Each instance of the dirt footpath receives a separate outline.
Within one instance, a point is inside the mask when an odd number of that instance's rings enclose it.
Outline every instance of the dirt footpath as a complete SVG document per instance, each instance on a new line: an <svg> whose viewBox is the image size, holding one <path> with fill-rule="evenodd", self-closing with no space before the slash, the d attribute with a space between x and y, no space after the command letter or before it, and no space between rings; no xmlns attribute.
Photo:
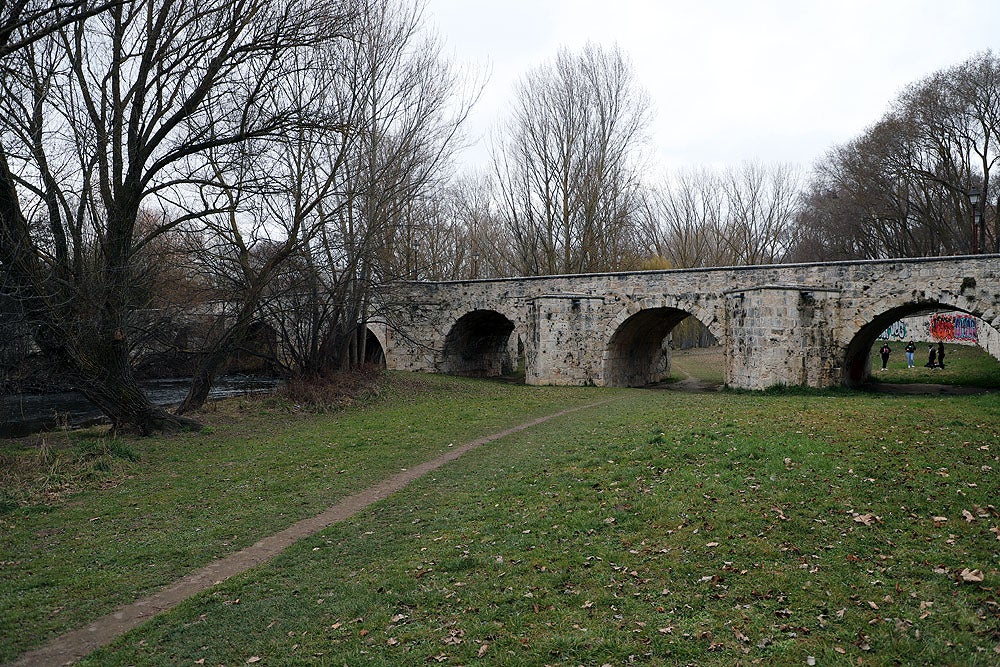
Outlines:
<svg viewBox="0 0 1000 667"><path fill-rule="evenodd" d="M333 524L346 520L376 502L384 499L403 488L413 481L478 447L504 437L533 427L555 418L608 403L609 399L551 414L481 438L452 449L440 456L405 470L335 504L319 515L299 521L280 532L263 539L253 545L193 572L158 592L96 620L84 627L56 638L46 645L22 655L12 664L17 666L54 665L70 665L156 615L172 608L184 600L265 562L299 540L312 535Z"/></svg>

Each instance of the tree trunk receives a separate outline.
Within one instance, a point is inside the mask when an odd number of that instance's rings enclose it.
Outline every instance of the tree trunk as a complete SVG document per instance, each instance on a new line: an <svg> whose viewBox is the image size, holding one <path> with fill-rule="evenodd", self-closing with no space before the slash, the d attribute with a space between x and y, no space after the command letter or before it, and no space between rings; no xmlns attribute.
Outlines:
<svg viewBox="0 0 1000 667"><path fill-rule="evenodd" d="M203 357L196 368L187 394L185 398L175 411L175 415L182 415L201 408L207 400L218 370L224 366L228 360L230 353L216 349Z"/></svg>
<svg viewBox="0 0 1000 667"><path fill-rule="evenodd" d="M220 369L224 368L230 357L231 352L246 343L252 325L255 320L260 297L260 289L253 289L246 297L231 327L219 338L208 346L200 358L193 375L191 385L185 398L175 412L179 416L198 409L203 406L213 385L216 376Z"/></svg>
<svg viewBox="0 0 1000 667"><path fill-rule="evenodd" d="M69 352L72 364L76 369L81 382L80 391L111 420L113 434L131 433L145 436L157 432L172 432L201 429L201 424L193 420L173 415L163 408L153 405L134 377L123 335L116 330L109 339L91 339L90 344L85 347L78 341L72 343Z"/></svg>

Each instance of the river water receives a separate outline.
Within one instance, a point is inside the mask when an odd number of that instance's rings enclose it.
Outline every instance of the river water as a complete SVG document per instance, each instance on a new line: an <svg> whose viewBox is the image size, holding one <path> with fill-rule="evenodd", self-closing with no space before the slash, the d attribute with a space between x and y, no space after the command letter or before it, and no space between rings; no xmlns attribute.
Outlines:
<svg viewBox="0 0 1000 667"><path fill-rule="evenodd" d="M60 426L79 426L100 421L102 414L78 392L63 392L65 393L12 395L0 397L0 437L17 437ZM277 378L243 375L230 375L217 378L209 395L209 399L215 399L273 392L282 382ZM180 403L186 395L190 382L188 378L158 380L141 383L151 401L156 405L167 406Z"/></svg>

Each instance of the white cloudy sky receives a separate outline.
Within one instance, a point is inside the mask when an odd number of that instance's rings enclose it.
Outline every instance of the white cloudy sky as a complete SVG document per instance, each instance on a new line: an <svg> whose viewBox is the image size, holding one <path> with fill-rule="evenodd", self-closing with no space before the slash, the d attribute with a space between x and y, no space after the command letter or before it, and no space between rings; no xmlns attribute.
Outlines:
<svg viewBox="0 0 1000 667"><path fill-rule="evenodd" d="M748 160L797 163L807 168L831 146L852 139L880 117L903 86L988 48L1000 50L1000 2L993 0L579 0L426 0L426 18L446 42L446 52L460 64L490 68L492 75L468 127L472 139L481 143L464 154L464 164L483 166L486 159L486 134L504 113L515 83L530 69L551 61L561 45L576 50L588 41L606 45L618 44L634 63L638 79L653 98L656 116L652 131L652 162L662 168L735 164Z"/></svg>

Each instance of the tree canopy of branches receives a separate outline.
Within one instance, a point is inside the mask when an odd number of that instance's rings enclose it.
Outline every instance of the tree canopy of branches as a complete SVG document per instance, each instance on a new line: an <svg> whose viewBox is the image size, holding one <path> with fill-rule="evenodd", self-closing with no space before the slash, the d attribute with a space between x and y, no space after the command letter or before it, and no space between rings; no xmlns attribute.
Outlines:
<svg viewBox="0 0 1000 667"><path fill-rule="evenodd" d="M164 233L212 215L228 214L209 205L182 210L175 205L217 175L206 156L285 136L295 127L302 111L273 93L298 65L288 54L336 39L343 27L340 6L303 0L206 0L197 4L175 0L121 0L93 14L88 3L68 3L67 20L55 19L41 38L32 34L35 23L0 17L7 48L0 83L0 120L3 140L0 149L0 256L7 290L14 294L37 331L36 340L73 373L80 388L111 420L116 429L144 432L192 425L152 405L135 380L130 363L130 340L135 313L144 305L136 302L137 258L143 249ZM137 222L143 209L154 211L159 223L142 229Z"/></svg>
<svg viewBox="0 0 1000 667"><path fill-rule="evenodd" d="M659 268L684 268L709 266L782 263L788 251L801 183L800 171L790 165L776 164L768 165L750 162L724 170L703 169L680 171L649 194L643 218L646 243L653 256L659 260Z"/></svg>
<svg viewBox="0 0 1000 667"><path fill-rule="evenodd" d="M337 44L327 55L329 62L320 80L341 123L331 132L314 134L295 145L296 162L286 169L293 180L287 188L290 220L307 214L299 249L268 300L269 320L277 322L286 353L286 368L290 374L312 376L362 363L366 358L367 325L372 316L387 322L395 313L374 299L376 288L391 280L427 277L418 260L419 243L436 236L440 218L434 215L437 194L460 138L459 130L480 88L461 75L443 55L442 43L426 29L422 5L396 0L372 0L363 4L356 17L354 39Z"/></svg>
<svg viewBox="0 0 1000 667"><path fill-rule="evenodd" d="M938 71L906 88L894 102L889 112L857 139L832 149L820 163L805 193L796 231L795 258L805 260L947 255L1000 249L997 231L997 175L995 167L1000 156L1000 58L989 50L951 68ZM982 226L973 229L968 191L978 189L987 205L982 209Z"/></svg>
<svg viewBox="0 0 1000 667"><path fill-rule="evenodd" d="M639 147L651 117L647 95L637 86L631 65L619 48L607 49L591 44L578 53L561 50L553 63L534 70L523 79L515 95L514 109L493 159L501 204L497 214L512 247L508 260L514 272L525 274L551 274L609 270L637 266L641 259L638 229L641 184L638 175Z"/></svg>

